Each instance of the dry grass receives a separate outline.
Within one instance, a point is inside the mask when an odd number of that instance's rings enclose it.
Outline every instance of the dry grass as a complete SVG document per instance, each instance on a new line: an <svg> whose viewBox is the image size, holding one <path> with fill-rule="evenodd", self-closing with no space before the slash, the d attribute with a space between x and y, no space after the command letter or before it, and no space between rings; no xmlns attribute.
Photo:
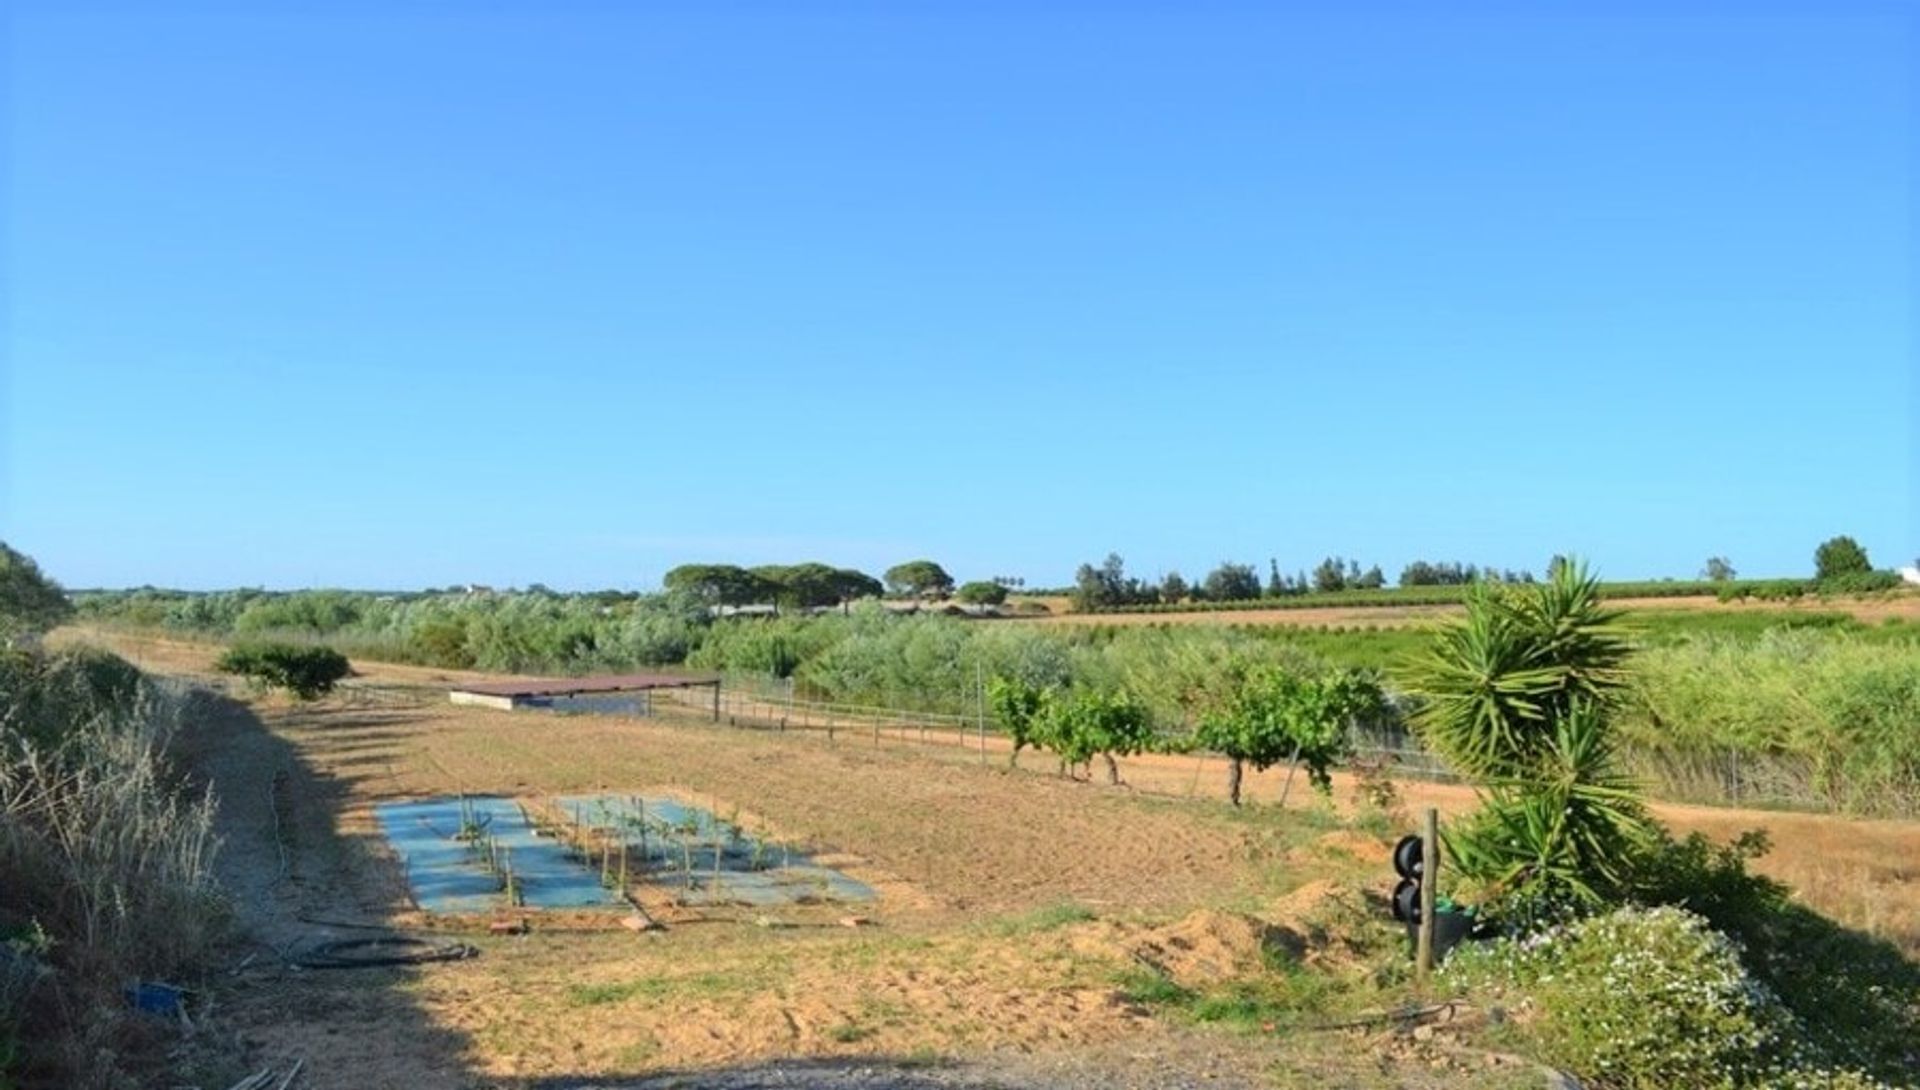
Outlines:
<svg viewBox="0 0 1920 1090"><path fill-rule="evenodd" d="M143 1036L121 1007L120 988L131 979L174 979L198 972L220 933L221 913L212 867L214 809L211 800L179 791L167 754L184 712L182 694L133 676L124 664L99 656L56 656L45 660L9 655L0 665L0 890L0 1046L0 1083L18 1063L26 1079L50 1078L73 1088L123 1086L125 1054L140 1052Z"/></svg>

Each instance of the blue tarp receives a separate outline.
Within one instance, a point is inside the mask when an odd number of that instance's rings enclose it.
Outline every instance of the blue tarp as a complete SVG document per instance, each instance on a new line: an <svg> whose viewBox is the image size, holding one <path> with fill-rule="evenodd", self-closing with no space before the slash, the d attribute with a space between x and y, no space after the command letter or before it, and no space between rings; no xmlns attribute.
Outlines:
<svg viewBox="0 0 1920 1090"><path fill-rule="evenodd" d="M719 821L713 813L663 798L602 795L563 798L556 801L566 815L588 826L616 833L627 845L635 864L644 861L644 880L687 903L739 903L768 906L806 901L873 901L872 888L811 860L788 846L759 839Z"/></svg>
<svg viewBox="0 0 1920 1090"><path fill-rule="evenodd" d="M784 845L759 840L717 819L711 812L665 799L604 795L561 798L554 801L571 821L615 835L628 851L630 883L648 884L685 903L771 906L809 901L872 901L874 890ZM577 858L561 840L536 835L519 803L503 797L470 796L378 804L374 810L383 833L401 861L416 902L425 911L448 913L485 913L509 906L502 878L487 870L483 846L461 837L463 822L469 820L508 854L523 908L618 908L626 903L617 892L602 885L598 863Z"/></svg>
<svg viewBox="0 0 1920 1090"><path fill-rule="evenodd" d="M459 839L463 819L461 799L455 797L377 805L375 814L388 841L401 860L417 904L429 912L482 913L509 906L501 879L487 871L480 853L472 843ZM597 871L569 857L566 846L555 840L536 836L519 806L508 798L468 796L464 803L475 824L484 828L498 846L509 851L513 873L524 906L538 908L618 907L625 904L616 892L601 885Z"/></svg>

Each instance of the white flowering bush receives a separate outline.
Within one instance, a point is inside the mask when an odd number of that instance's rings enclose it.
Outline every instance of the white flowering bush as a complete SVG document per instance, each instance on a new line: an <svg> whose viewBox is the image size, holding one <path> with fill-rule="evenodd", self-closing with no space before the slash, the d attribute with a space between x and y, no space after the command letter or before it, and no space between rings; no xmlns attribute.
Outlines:
<svg viewBox="0 0 1920 1090"><path fill-rule="evenodd" d="M1446 979L1481 1002L1507 1004L1541 1059L1576 1074L1591 1086L1608 1090L1643 1090L1826 1087L1868 1088L1884 1085L1855 1074L1824 1072L1804 1045L1799 1025L1768 989L1744 969L1737 946L1700 917L1677 907L1627 908L1574 921L1523 937L1457 951L1445 966Z"/></svg>

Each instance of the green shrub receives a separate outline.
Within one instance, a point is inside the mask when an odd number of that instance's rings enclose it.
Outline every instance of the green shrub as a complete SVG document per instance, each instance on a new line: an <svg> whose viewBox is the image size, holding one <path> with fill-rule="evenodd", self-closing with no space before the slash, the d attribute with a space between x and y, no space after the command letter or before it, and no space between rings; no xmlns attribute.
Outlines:
<svg viewBox="0 0 1920 1090"><path fill-rule="evenodd" d="M350 674L350 664L343 655L329 647L272 643L235 646L223 654L216 665L221 672L245 676L267 687L286 689L300 700L312 700L330 692L335 682Z"/></svg>
<svg viewBox="0 0 1920 1090"><path fill-rule="evenodd" d="M1444 968L1444 978L1474 996L1476 1003L1507 1003L1519 1009L1521 1031L1541 1058L1604 1090L1700 1090L1829 1084L1819 1056L1802 1042L1803 1027L1766 986L1745 970L1737 945L1697 915L1678 908L1625 908L1535 934L1458 952ZM1874 1084L1858 1074L1844 1076L1860 1087Z"/></svg>
<svg viewBox="0 0 1920 1090"><path fill-rule="evenodd" d="M1869 571L1865 572L1852 572L1821 579L1816 586L1821 594L1870 594L1890 590L1901 585L1903 581L1897 573L1889 571Z"/></svg>
<svg viewBox="0 0 1920 1090"><path fill-rule="evenodd" d="M1765 853L1769 845L1763 832L1750 831L1728 844L1714 844L1698 833L1679 841L1664 835L1638 866L1636 899L1645 903L1679 905L1699 915L1739 944L1746 968L1773 991L1800 1022L1806 1042L1830 1062L1894 1078L1920 1069L1920 970L1889 943L1842 927L1793 901L1784 885L1747 870L1747 863Z"/></svg>

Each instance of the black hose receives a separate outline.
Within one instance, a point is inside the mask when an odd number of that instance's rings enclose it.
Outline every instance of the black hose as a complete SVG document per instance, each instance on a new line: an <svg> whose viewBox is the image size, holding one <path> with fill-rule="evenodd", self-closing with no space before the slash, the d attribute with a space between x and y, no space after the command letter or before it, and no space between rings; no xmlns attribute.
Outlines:
<svg viewBox="0 0 1920 1090"><path fill-rule="evenodd" d="M439 942L403 936L384 936L335 940L318 944L292 960L292 964L302 969L344 969L401 966L443 961L464 960L478 955L478 948L467 944L454 942Z"/></svg>

